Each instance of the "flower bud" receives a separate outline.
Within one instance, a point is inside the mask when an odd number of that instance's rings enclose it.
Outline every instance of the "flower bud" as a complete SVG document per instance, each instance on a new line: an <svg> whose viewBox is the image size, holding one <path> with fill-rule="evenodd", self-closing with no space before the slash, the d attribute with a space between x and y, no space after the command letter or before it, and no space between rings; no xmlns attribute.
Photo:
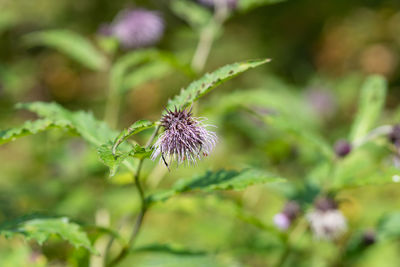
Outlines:
<svg viewBox="0 0 400 267"><path fill-rule="evenodd" d="M291 201L286 203L284 208L282 212L279 213L274 216L274 224L281 230L287 230L295 219L297 218L300 213L300 207L297 202L293 201Z"/></svg>
<svg viewBox="0 0 400 267"><path fill-rule="evenodd" d="M342 139L342 140L337 141L334 146L334 148L335 152L338 157L344 157L350 153L352 149L352 148L351 144L347 141Z"/></svg>
<svg viewBox="0 0 400 267"><path fill-rule="evenodd" d="M374 231L372 230L368 230L364 232L362 238L362 242L364 246L369 246L375 243L376 241L376 235Z"/></svg>
<svg viewBox="0 0 400 267"><path fill-rule="evenodd" d="M389 135L389 137L388 135L390 141L395 144L399 144L400 142L400 124L396 124L398 125L394 125L392 131Z"/></svg>

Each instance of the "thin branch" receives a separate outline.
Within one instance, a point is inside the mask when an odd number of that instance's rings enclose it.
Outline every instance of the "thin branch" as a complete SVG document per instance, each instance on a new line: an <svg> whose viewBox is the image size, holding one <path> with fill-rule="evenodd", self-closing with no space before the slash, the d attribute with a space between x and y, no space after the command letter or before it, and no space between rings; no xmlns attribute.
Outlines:
<svg viewBox="0 0 400 267"><path fill-rule="evenodd" d="M213 17L211 21L205 28L201 30L198 44L192 60L191 66L195 71L199 72L203 70L206 62L210 53L215 37L218 31L219 31L229 15L228 8L226 1L215 1L215 12Z"/></svg>
<svg viewBox="0 0 400 267"><path fill-rule="evenodd" d="M136 185L136 187L139 193L141 203L141 207L140 212L137 217L129 240L127 245L122 249L118 255L108 266L114 266L127 256L128 253L133 246L136 239L140 231L147 208L145 194L142 186L140 182L140 173L143 165L144 159L140 159L139 164L134 176L134 180ZM160 128L159 124L155 129L152 135L146 144L146 148L150 147L157 135ZM110 240L107 252L109 251L112 245L113 240Z"/></svg>

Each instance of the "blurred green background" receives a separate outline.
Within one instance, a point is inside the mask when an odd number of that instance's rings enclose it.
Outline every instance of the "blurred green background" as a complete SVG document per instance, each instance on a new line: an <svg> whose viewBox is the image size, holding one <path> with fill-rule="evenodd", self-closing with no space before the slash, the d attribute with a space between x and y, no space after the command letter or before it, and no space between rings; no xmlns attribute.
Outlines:
<svg viewBox="0 0 400 267"><path fill-rule="evenodd" d="M278 173L298 185L308 176L322 157L313 148L288 134L263 123L237 107L242 102L265 112L279 111L301 124L320 133L332 146L337 139L347 137L356 112L362 82L368 74L381 74L389 81L386 102L379 124L394 124L400 121L400 76L399 68L400 50L400 2L396 0L368 0L337 1L288 0L272 4L265 4L246 10L235 10L218 33L203 72L210 71L229 63L255 58L272 58L271 63L246 73L223 85L194 105L195 115L208 117L210 124L216 125L219 142L213 154L194 167L181 167L168 173L163 165L147 160L144 166L145 188L150 192L169 187L180 178L189 178L208 169L258 167ZM171 9L172 1L83 0L79 1L56 0L0 0L0 129L11 128L36 117L31 113L15 109L15 103L37 101L56 102L68 109L92 111L96 118L103 119L109 90L107 71L92 71L56 50L42 46L29 46L26 41L26 34L43 30L67 29L86 37L110 59L128 53L121 49L112 53L107 52L105 41L98 33L100 25L111 22L123 8L141 7L160 11L165 21L166 32L155 48L173 53L183 62L190 63L199 39L199 30L192 27ZM289 189L275 185L259 185L240 192L194 193L177 197L156 205L148 214L136 245L139 250L124 261L123 266L276 266L282 254L282 243L272 225L272 217L281 210L287 198L282 192ZM0 222L26 214L37 212L67 216L80 223L110 226L127 236L139 206L138 196L134 186L127 184L132 178L128 172L120 171L115 178L107 178L108 170L97 158L96 149L66 131L54 129L45 133L25 137L0 147ZM158 120L167 100L189 84L194 77L172 68L158 67L146 79L146 68L123 94L118 119L113 121L116 129L121 129L140 119ZM0 266L96 266L96 256L91 256L82 248L76 249L57 238L50 239L42 248L33 241L27 242L19 238L6 239L0 236ZM348 218L350 228L356 231L375 227L381 215L400 209L399 184L368 186L340 191L340 197L345 200L342 210ZM300 235L285 266L330 266L340 252L339 245L327 242L313 242L311 235ZM398 241L378 244L352 262L352 266L400 266L399 245ZM386 161L392 160L388 149L372 147L373 151ZM100 248L108 241L106 236L99 237L89 231L96 247ZM143 144L152 132L146 131L138 135L137 141ZM364 167L370 163L361 153L360 166ZM268 228L257 227L256 220L263 222Z"/></svg>

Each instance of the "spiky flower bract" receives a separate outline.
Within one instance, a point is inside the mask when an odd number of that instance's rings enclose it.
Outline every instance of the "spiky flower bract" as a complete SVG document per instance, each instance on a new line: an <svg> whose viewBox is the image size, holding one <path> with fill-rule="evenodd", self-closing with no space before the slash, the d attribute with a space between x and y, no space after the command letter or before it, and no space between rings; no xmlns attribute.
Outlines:
<svg viewBox="0 0 400 267"><path fill-rule="evenodd" d="M155 159L160 156L168 168L172 161L176 161L178 165L185 162L190 163L196 163L197 160L209 154L215 145L217 140L216 134L206 129L208 125L204 125L203 123L205 119L193 118L191 110L175 108L175 111L169 110L161 117L161 125L165 130L158 138L153 147L152 159Z"/></svg>

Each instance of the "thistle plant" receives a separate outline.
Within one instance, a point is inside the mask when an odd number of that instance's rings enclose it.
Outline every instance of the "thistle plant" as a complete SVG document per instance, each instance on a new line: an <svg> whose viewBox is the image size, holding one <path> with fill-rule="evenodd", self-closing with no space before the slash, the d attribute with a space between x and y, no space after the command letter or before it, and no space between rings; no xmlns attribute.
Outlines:
<svg viewBox="0 0 400 267"><path fill-rule="evenodd" d="M391 109L395 101L386 96L389 85L383 76L371 75L346 85L316 73L310 81L313 87L286 83L271 69L261 68L269 59L246 60L222 66L214 70L206 64L214 51L213 64L238 59L225 59L221 49L257 53L242 47L258 47L256 38L243 42L222 42L215 52L212 45L229 33L237 40L237 31L224 31L229 19L260 5L280 1L228 0L173 0L162 3L162 11L138 7L125 9L119 6L109 10L115 18L89 37L70 30L44 30L27 34L22 41L29 46L42 46L53 49L32 50L32 62L20 64L9 70L4 67L13 56L0 64L1 97L10 93L9 84L19 85L11 71L31 66L54 65L55 71L46 68L44 77L21 77L21 81L36 81L31 90L40 89L40 93L21 97L52 98L53 91L42 94L55 79L65 84L75 77L74 84L90 84L95 96L89 101L61 101L20 103L15 106L35 115L18 126L0 131L0 145L31 135L37 134L0 151L1 172L0 217L0 266L141 266L256 266L307 266L315 264L323 266L363 266L364 251L389 248L394 252L400 236L400 213L396 209L397 185L400 181L400 140L399 111ZM0 120L9 125L27 117L26 113L17 113ZM5 18L0 15L0 29L13 22L14 17ZM281 74L283 58L275 57ZM85 110L75 110L76 106L91 103ZM8 114L10 98L1 109ZM231 20L235 30L243 26L235 20ZM218 92L217 87L225 83L230 86ZM315 86L316 80L330 86ZM70 146L79 143L79 153ZM50 211L24 215L28 211ZM246 34L257 29L243 28ZM357 95L358 102L346 98ZM299 73L308 72L310 68L303 68ZM64 64L69 60L81 64ZM161 5L157 0L147 4ZM288 80L298 80L296 74ZM166 28L173 29L164 36ZM335 35L342 36L342 28ZM21 237L31 242L20 242Z"/></svg>

